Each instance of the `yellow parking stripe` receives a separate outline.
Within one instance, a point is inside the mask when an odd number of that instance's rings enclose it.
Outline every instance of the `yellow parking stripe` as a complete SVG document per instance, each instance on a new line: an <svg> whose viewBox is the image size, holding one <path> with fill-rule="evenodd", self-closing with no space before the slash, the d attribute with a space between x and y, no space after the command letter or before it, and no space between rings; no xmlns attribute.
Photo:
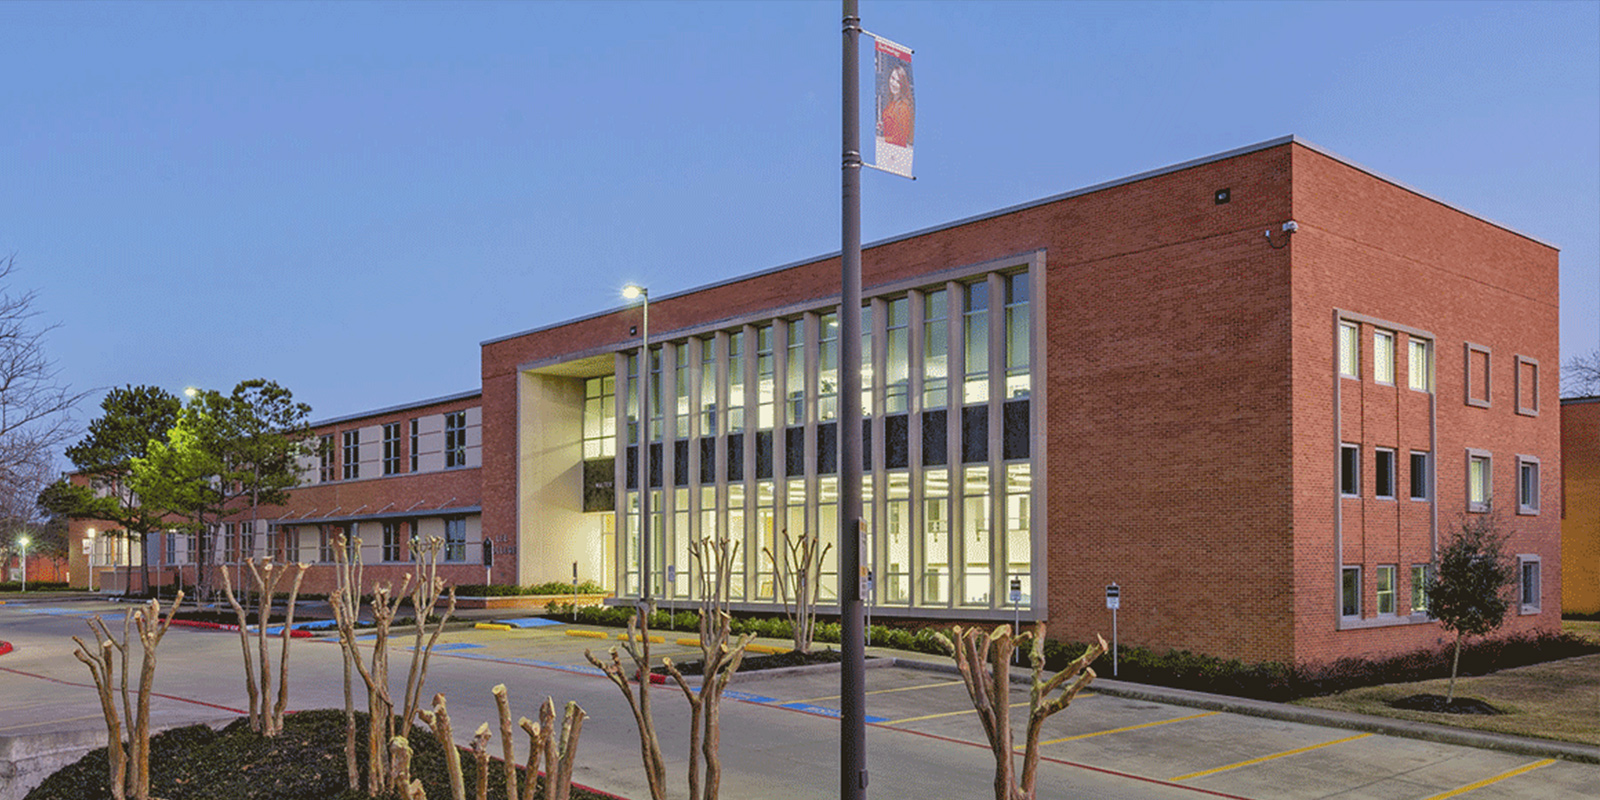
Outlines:
<svg viewBox="0 0 1600 800"><path fill-rule="evenodd" d="M1556 759L1546 759L1525 765L1519 768L1488 778L1476 782L1445 793L1434 795L1425 800L1442 800L1460 795L1545 766L1555 763Z"/></svg>
<svg viewBox="0 0 1600 800"><path fill-rule="evenodd" d="M1182 775L1169 779L1175 782L1218 773L1277 759L1372 736L1372 733L1363 733L1357 735L1261 757L1220 767Z"/></svg>
<svg viewBox="0 0 1600 800"><path fill-rule="evenodd" d="M1212 711L1182 717L1151 722L1118 728L1071 736L1039 742L1042 745L1047 745L1142 729L1217 715L1222 712Z"/></svg>
<svg viewBox="0 0 1600 800"><path fill-rule="evenodd" d="M912 722L976 713L976 709L966 709L966 710L926 715L890 721L879 724L890 725L895 725ZM1029 705L1029 701L1023 701L1010 704L1011 708L1021 707Z"/></svg>

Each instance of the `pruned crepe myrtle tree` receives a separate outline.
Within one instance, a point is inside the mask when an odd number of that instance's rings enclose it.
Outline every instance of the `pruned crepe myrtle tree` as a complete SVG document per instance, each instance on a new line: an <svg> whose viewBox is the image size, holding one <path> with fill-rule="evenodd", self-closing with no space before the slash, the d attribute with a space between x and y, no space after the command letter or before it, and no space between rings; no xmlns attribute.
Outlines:
<svg viewBox="0 0 1600 800"><path fill-rule="evenodd" d="M1501 531L1496 514L1472 514L1458 521L1449 540L1441 549L1430 573L1427 586L1428 612L1447 630L1455 634L1454 652L1447 702L1453 702L1462 641L1465 636L1482 636L1492 632L1502 625L1510 604L1506 595L1517 579L1516 568L1505 548L1511 533Z"/></svg>

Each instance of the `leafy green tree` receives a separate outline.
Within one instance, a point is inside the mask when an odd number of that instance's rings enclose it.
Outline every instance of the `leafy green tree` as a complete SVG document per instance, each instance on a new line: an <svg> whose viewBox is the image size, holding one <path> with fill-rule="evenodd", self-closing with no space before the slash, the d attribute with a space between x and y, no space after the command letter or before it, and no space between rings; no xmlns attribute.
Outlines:
<svg viewBox="0 0 1600 800"><path fill-rule="evenodd" d="M142 554L147 537L168 528L168 510L137 495L129 483L134 460L147 456L152 443L163 440L176 423L182 401L157 386L127 386L109 391L101 403L102 415L91 422L84 438L64 452L89 483L77 485L65 478L47 486L39 495L39 505L53 514L70 519L102 520L114 525L104 534L125 539ZM145 558L139 558L145 587L149 586L148 566Z"/></svg>
<svg viewBox="0 0 1600 800"><path fill-rule="evenodd" d="M1497 518L1491 513L1462 520L1457 524L1450 539L1439 552L1427 584L1428 611L1447 630L1455 634L1454 654L1447 702L1453 702L1454 686L1458 673L1462 639L1467 636L1483 636L1501 627L1510 604L1506 594L1516 579L1516 567L1506 552L1506 544L1511 534L1500 530Z"/></svg>
<svg viewBox="0 0 1600 800"><path fill-rule="evenodd" d="M152 443L146 456L135 460L131 482L139 497L190 519L189 526L200 532L198 595L206 595L215 589L210 568L216 560L216 536L224 519L250 509L252 531L260 506L284 505L299 480L298 457L312 452L313 435L307 422L311 410L308 404L294 402L291 391L270 380L256 379L241 382L227 396L211 389L194 393L164 441Z"/></svg>

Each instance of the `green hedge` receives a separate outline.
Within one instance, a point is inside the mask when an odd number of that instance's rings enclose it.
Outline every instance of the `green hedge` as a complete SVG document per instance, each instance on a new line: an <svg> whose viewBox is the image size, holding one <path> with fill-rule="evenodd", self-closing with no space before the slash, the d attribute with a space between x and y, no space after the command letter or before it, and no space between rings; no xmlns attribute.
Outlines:
<svg viewBox="0 0 1600 800"><path fill-rule="evenodd" d="M573 584L556 581L528 586L502 585L483 585L473 584L457 586L457 597L482 597L544 595L569 595L574 593ZM605 594L603 587L592 581L586 581L576 586L577 594Z"/></svg>
<svg viewBox="0 0 1600 800"><path fill-rule="evenodd" d="M50 582L29 580L26 585L27 592L44 591L53 591L66 590L70 588L66 582ZM23 587L21 581L0 582L0 593L21 592Z"/></svg>
<svg viewBox="0 0 1600 800"><path fill-rule="evenodd" d="M1121 680L1234 696L1277 701L1328 694L1365 686L1450 676L1450 646L1424 649L1382 658L1347 658L1328 663L1289 665L1277 662L1249 663L1181 650L1157 651L1142 647L1121 646L1118 650L1117 677ZM1538 633L1464 643L1461 655L1461 674L1465 676L1600 652L1600 643L1564 633ZM872 624L869 637L872 645L916 652L949 655L936 638L936 631L949 636L948 629L914 629ZM734 617L733 634L752 633L761 638L792 639L790 622L782 617ZM577 623L624 628L635 612L630 606L577 608ZM1059 670L1085 652L1086 644L1046 640L1043 648L1047 670ZM697 630L698 614L690 610L676 613L670 626L666 611L657 610L651 617L651 629ZM818 621L815 642L839 644L839 623ZM549 615L564 621L574 620L571 603L551 603ZM1091 665L1101 677L1112 677L1112 657L1107 653Z"/></svg>

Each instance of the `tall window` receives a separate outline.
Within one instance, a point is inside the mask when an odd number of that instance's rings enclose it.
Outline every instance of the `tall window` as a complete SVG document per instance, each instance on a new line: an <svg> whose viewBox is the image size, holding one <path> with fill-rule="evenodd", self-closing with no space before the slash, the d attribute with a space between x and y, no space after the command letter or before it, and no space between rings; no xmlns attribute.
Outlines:
<svg viewBox="0 0 1600 800"><path fill-rule="evenodd" d="M799 425L805 422L805 320L801 318L789 322L785 391L788 399L787 406L786 423L790 425Z"/></svg>
<svg viewBox="0 0 1600 800"><path fill-rule="evenodd" d="M649 423L649 437L652 442L659 441L663 438L665 411L662 394L662 351L659 347L651 350L648 355L649 373L647 385L650 408Z"/></svg>
<svg viewBox="0 0 1600 800"><path fill-rule="evenodd" d="M319 479L322 483L336 480L334 441L334 434L326 434L319 437L318 449L319 465Z"/></svg>
<svg viewBox="0 0 1600 800"><path fill-rule="evenodd" d="M1391 615L1395 613L1396 577L1396 567L1392 565L1377 566L1375 577L1376 582L1375 591L1376 612L1381 615Z"/></svg>
<svg viewBox="0 0 1600 800"><path fill-rule="evenodd" d="M1026 396L1030 393L1030 348L1029 275L1025 272L1007 276L1005 280L1006 294L1005 302L1006 326L1006 380L1005 397L1010 398Z"/></svg>
<svg viewBox="0 0 1600 800"><path fill-rule="evenodd" d="M1356 566L1347 566L1342 568L1341 581L1341 617L1359 617L1361 613L1361 568Z"/></svg>
<svg viewBox="0 0 1600 800"><path fill-rule="evenodd" d="M1540 479L1539 474L1539 463L1537 459L1527 456L1518 456L1518 513L1528 515L1538 514L1539 510Z"/></svg>
<svg viewBox="0 0 1600 800"><path fill-rule="evenodd" d="M1427 590L1429 579L1430 566L1425 564L1411 566L1411 612L1416 613L1426 613L1428 609L1428 599Z"/></svg>
<svg viewBox="0 0 1600 800"><path fill-rule="evenodd" d="M990 600L992 532L990 522L991 495L988 466L965 467L963 479L962 537L963 569L963 603L969 605L988 605Z"/></svg>
<svg viewBox="0 0 1600 800"><path fill-rule="evenodd" d="M1427 340L1412 338L1409 341L1408 384L1410 389L1425 392L1431 392L1433 387L1432 374L1432 361Z"/></svg>
<svg viewBox="0 0 1600 800"><path fill-rule="evenodd" d="M675 410L675 437L685 438L689 435L690 401L690 342L681 342L674 349L675 378L674 380L676 405Z"/></svg>
<svg viewBox="0 0 1600 800"><path fill-rule="evenodd" d="M943 289L929 292L924 296L924 389L923 408L942 408L948 404L948 324L947 293Z"/></svg>
<svg viewBox="0 0 1600 800"><path fill-rule="evenodd" d="M887 562L881 571L882 601L891 604L905 604L910 601L912 536L910 522L910 475L905 472L890 472L887 478L885 549Z"/></svg>
<svg viewBox="0 0 1600 800"><path fill-rule="evenodd" d="M360 431L357 429L343 432L343 448L342 459L344 480L359 478L360 460Z"/></svg>
<svg viewBox="0 0 1600 800"><path fill-rule="evenodd" d="M1486 347L1470 343L1465 343L1466 353L1466 404L1485 408L1491 406L1491 378L1490 361L1491 351Z"/></svg>
<svg viewBox="0 0 1600 800"><path fill-rule="evenodd" d="M398 562L403 560L403 540L400 522L386 521L382 523L382 561L387 562Z"/></svg>
<svg viewBox="0 0 1600 800"><path fill-rule="evenodd" d="M701 378L702 382L700 403L702 410L702 419L700 432L702 436L714 436L717 432L717 391L718 387L717 374L717 367L714 338L709 337L701 341Z"/></svg>
<svg viewBox="0 0 1600 800"><path fill-rule="evenodd" d="M987 282L979 281L965 286L964 322L965 377L964 400L966 404L983 403L989 399L988 319L989 297Z"/></svg>
<svg viewBox="0 0 1600 800"><path fill-rule="evenodd" d="M757 349L756 355L757 383L757 425L759 429L766 430L774 427L776 406L774 339L773 326L769 325L756 329Z"/></svg>
<svg viewBox="0 0 1600 800"><path fill-rule="evenodd" d="M887 302L886 329L885 414L906 413L909 381L909 336L910 308L908 298L898 298Z"/></svg>
<svg viewBox="0 0 1600 800"><path fill-rule="evenodd" d="M1005 512L1004 529L1008 586L996 586L998 591L1007 592L1002 599L1009 603L1009 579L1018 579L1025 603L1031 596L1031 481L1030 463L1006 463Z"/></svg>
<svg viewBox="0 0 1600 800"><path fill-rule="evenodd" d="M1534 556L1519 556L1520 568L1520 604L1522 613L1536 613L1540 610L1541 602L1541 579L1540 560Z"/></svg>
<svg viewBox="0 0 1600 800"><path fill-rule="evenodd" d="M409 446L410 472L415 473L419 471L420 433L419 426L419 419L413 418L409 420Z"/></svg>
<svg viewBox="0 0 1600 800"><path fill-rule="evenodd" d="M445 532L443 554L445 562L462 562L466 560L466 519L457 517L445 519Z"/></svg>
<svg viewBox="0 0 1600 800"><path fill-rule="evenodd" d="M318 561L326 563L336 562L336 550L338 537L342 531L338 526L328 525L318 525Z"/></svg>
<svg viewBox="0 0 1600 800"><path fill-rule="evenodd" d="M818 397L818 421L832 420L837 417L838 408L839 354L839 327L836 313L829 313L821 316L819 334Z"/></svg>
<svg viewBox="0 0 1600 800"><path fill-rule="evenodd" d="M1359 496L1360 492L1359 478L1360 474L1359 461L1359 445L1345 444L1340 447L1340 491L1341 495L1350 497Z"/></svg>
<svg viewBox="0 0 1600 800"><path fill-rule="evenodd" d="M1343 377L1360 378L1358 353L1359 329L1357 324L1349 322L1339 322L1339 355L1340 373Z"/></svg>
<svg viewBox="0 0 1600 800"><path fill-rule="evenodd" d="M457 411L444 414L445 426L445 468L466 467L466 411Z"/></svg>
<svg viewBox="0 0 1600 800"><path fill-rule="evenodd" d="M1488 510L1492 495L1491 472L1491 460L1489 455L1481 452L1469 453L1468 470L1468 512L1484 512Z"/></svg>
<svg viewBox="0 0 1600 800"><path fill-rule="evenodd" d="M1382 330L1374 332L1374 378L1378 383L1394 384L1394 334Z"/></svg>
<svg viewBox="0 0 1600 800"><path fill-rule="evenodd" d="M639 358L637 353L629 353L625 359L628 391L626 403L627 431L627 442L629 446L637 444L639 439L639 404L640 392L639 369Z"/></svg>
<svg viewBox="0 0 1600 800"><path fill-rule="evenodd" d="M728 341L728 431L732 433L745 430L745 396L744 335L742 331L729 334Z"/></svg>
<svg viewBox="0 0 1600 800"><path fill-rule="evenodd" d="M401 470L401 443L400 422L383 424L383 475L389 475L399 474Z"/></svg>
<svg viewBox="0 0 1600 800"><path fill-rule="evenodd" d="M1414 500L1426 500L1430 498L1431 471L1429 453L1413 451L1410 453L1409 466L1410 497Z"/></svg>
<svg viewBox="0 0 1600 800"><path fill-rule="evenodd" d="M583 421L583 458L588 460L615 456L615 377L610 375L586 379L585 384L585 401Z"/></svg>
<svg viewBox="0 0 1600 800"><path fill-rule="evenodd" d="M860 406L863 416L870 416L873 411L873 388L874 364L872 340L873 336L873 314L871 305L865 305L861 312L861 358L860 381L861 395Z"/></svg>
<svg viewBox="0 0 1600 800"><path fill-rule="evenodd" d="M1375 451L1375 480L1374 495L1379 498L1390 499L1395 498L1396 470L1396 452L1392 449L1378 447Z"/></svg>

